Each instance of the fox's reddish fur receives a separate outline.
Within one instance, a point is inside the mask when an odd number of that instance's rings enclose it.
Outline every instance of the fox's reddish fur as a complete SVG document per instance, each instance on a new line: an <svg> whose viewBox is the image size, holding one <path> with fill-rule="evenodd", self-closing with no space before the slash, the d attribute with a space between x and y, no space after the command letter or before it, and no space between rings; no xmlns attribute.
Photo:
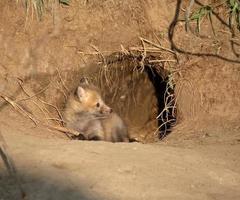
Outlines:
<svg viewBox="0 0 240 200"><path fill-rule="evenodd" d="M114 142L128 142L129 140L127 128L123 121L116 113L112 112L112 109L105 104L99 92L94 86L84 84L79 86L74 94L70 95L67 102L66 107L64 111L64 119L66 123L66 126L80 132L86 140L102 140Z"/></svg>

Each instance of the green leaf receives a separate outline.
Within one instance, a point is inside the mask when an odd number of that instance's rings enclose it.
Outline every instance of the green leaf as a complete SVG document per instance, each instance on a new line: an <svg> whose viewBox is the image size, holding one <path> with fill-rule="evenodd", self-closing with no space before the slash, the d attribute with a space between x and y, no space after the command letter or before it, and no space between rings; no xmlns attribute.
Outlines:
<svg viewBox="0 0 240 200"><path fill-rule="evenodd" d="M60 5L61 4L68 5L69 7L70 1L71 0L59 0Z"/></svg>
<svg viewBox="0 0 240 200"><path fill-rule="evenodd" d="M235 0L230 0L229 3L231 7L234 7L235 4Z"/></svg>

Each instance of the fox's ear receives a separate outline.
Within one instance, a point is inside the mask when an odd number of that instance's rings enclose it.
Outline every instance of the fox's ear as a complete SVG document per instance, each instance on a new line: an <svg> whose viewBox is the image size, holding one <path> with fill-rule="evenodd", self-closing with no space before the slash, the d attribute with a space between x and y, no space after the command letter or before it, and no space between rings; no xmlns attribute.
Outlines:
<svg viewBox="0 0 240 200"><path fill-rule="evenodd" d="M89 82L87 77L82 77L80 80L80 84L89 85Z"/></svg>
<svg viewBox="0 0 240 200"><path fill-rule="evenodd" d="M86 93L85 89L83 87L79 86L77 89L77 95L80 101L84 100L85 99L87 94Z"/></svg>

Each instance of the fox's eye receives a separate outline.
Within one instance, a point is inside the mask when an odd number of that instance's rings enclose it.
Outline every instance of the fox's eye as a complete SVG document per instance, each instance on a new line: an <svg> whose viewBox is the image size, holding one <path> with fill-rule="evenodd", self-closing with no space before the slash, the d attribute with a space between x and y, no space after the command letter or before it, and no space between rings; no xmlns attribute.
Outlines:
<svg viewBox="0 0 240 200"><path fill-rule="evenodd" d="M100 107L100 103L98 103L97 102L96 107Z"/></svg>

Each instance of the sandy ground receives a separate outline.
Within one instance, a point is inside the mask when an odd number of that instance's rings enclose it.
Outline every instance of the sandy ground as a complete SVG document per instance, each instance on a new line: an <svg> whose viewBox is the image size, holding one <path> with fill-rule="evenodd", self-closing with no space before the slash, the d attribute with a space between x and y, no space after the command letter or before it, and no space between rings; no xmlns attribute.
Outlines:
<svg viewBox="0 0 240 200"><path fill-rule="evenodd" d="M80 199L99 200L130 199L135 200L146 199L157 200L161 199L168 200L236 200L240 199L240 151L239 134L230 142L218 144L197 144L188 141L186 144L176 145L172 145L165 142L151 144L129 143L118 143L79 141L70 141L63 138L57 137L43 129L28 126L29 122L20 118L12 126L12 122L1 115L0 129L7 143L9 153L14 161L24 189L29 200L73 200ZM0 200L10 200L19 199L19 192L14 179L9 176L3 163L0 159Z"/></svg>

